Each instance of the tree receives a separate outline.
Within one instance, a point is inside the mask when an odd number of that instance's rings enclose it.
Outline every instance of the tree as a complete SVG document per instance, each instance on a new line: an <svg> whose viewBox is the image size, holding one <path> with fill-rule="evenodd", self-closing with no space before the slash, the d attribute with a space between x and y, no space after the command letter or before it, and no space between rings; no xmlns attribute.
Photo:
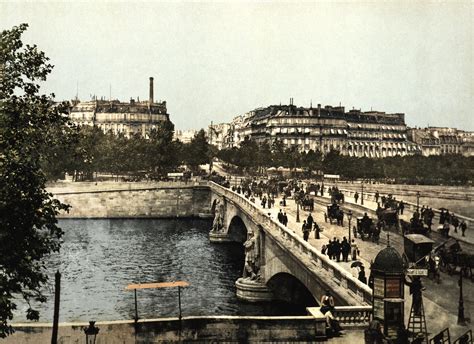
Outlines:
<svg viewBox="0 0 474 344"><path fill-rule="evenodd" d="M46 178L41 168L42 151L39 147L56 145L55 136L44 135L53 131L52 128L59 128L67 125L67 118L63 113L63 109L52 101L54 96L40 95L38 82L44 81L53 68L44 53L38 50L36 46L23 45L21 37L28 24L21 25L1 32L0 49L0 232L0 337L5 337L13 332L8 323L13 317L13 311L16 307L14 296L22 296L29 305L26 316L31 320L39 320L39 312L31 307L31 301L44 302L45 298L41 291L41 287L48 279L45 271L44 258L51 253L59 250L62 231L58 226L56 216L62 210L66 210L67 206L54 199L45 189Z"/></svg>
<svg viewBox="0 0 474 344"><path fill-rule="evenodd" d="M186 162L193 170L197 170L198 166L209 163L211 158L211 153L210 146L207 141L206 132L202 129L194 135L190 143L185 145L185 158Z"/></svg>

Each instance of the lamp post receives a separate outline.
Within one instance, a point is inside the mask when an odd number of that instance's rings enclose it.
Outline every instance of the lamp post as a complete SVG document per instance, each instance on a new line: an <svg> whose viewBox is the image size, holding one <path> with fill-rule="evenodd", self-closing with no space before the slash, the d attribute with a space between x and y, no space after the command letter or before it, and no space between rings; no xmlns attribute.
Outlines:
<svg viewBox="0 0 474 344"><path fill-rule="evenodd" d="M299 199L296 199L297 210L296 215L296 222L299 223L300 221L299 203Z"/></svg>
<svg viewBox="0 0 474 344"><path fill-rule="evenodd" d="M350 244L352 240L351 239L351 223L352 215L353 215L351 210L349 210L348 215L347 213L349 224L349 244Z"/></svg>
<svg viewBox="0 0 474 344"><path fill-rule="evenodd" d="M459 299L458 311L458 315L457 324L460 325L465 326L466 324L466 320L464 314L463 295L462 287L463 285L463 274L466 268L464 265L461 269L460 274L459 280L458 282L460 290Z"/></svg>
<svg viewBox="0 0 474 344"><path fill-rule="evenodd" d="M419 203L420 193L418 190L416 194L417 200L417 210L419 210Z"/></svg>
<svg viewBox="0 0 474 344"><path fill-rule="evenodd" d="M361 205L364 205L364 187L363 182L362 180L361 187Z"/></svg>
<svg viewBox="0 0 474 344"><path fill-rule="evenodd" d="M86 344L95 344L96 342L96 337L99 332L99 328L95 326L95 321L89 321L89 327L83 329L86 335Z"/></svg>

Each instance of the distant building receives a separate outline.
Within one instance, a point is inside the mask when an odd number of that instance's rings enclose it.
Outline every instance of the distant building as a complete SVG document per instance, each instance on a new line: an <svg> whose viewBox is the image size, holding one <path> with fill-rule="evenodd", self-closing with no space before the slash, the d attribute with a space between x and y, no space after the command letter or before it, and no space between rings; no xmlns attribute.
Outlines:
<svg viewBox="0 0 474 344"><path fill-rule="evenodd" d="M191 142L191 141L198 132L198 130L175 130L174 135L174 139L177 140L178 140L184 143L188 143Z"/></svg>
<svg viewBox="0 0 474 344"><path fill-rule="evenodd" d="M270 144L279 139L286 147L297 147L300 151L318 150L325 154L332 150L337 150L344 155L359 157L386 157L399 155L403 156L417 153L419 149L416 145L407 140L407 127L402 113L389 114L377 111L364 112L352 109L347 113L342 105L337 107L329 106L321 107L320 103L315 109L311 106L307 108L294 106L292 98L289 105L273 105L263 108L256 109L240 116L235 117L233 121L227 125L223 124L212 126L214 132L224 147L238 146L247 137L258 142L266 142Z"/></svg>
<svg viewBox="0 0 474 344"><path fill-rule="evenodd" d="M207 135L209 144L215 145L218 149L221 149L232 146L232 140L231 129L232 125L228 123L223 123L219 124L211 124L208 128Z"/></svg>
<svg viewBox="0 0 474 344"><path fill-rule="evenodd" d="M127 138L137 133L146 138L150 130L156 127L157 124L164 121L169 121L169 115L167 112L166 101L154 103L153 77L150 77L149 90L149 99L146 101L136 101L132 99L127 103L116 100L99 100L96 98L90 101L86 101L82 102L78 100L73 101L70 111L70 117L73 122L79 125L84 125L97 126L105 132L112 131L114 134L123 133Z"/></svg>
<svg viewBox="0 0 474 344"><path fill-rule="evenodd" d="M460 154L467 156L474 156L474 132L468 132L454 128L438 127L429 127L425 128L412 128L408 129L408 138L412 141L419 145L422 155L426 156L433 155Z"/></svg>

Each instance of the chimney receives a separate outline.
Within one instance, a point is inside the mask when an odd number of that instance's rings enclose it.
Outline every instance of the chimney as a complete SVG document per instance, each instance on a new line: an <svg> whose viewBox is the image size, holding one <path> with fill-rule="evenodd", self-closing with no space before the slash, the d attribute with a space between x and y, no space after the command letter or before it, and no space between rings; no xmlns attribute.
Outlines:
<svg viewBox="0 0 474 344"><path fill-rule="evenodd" d="M149 103L150 105L154 103L154 91L153 86L154 88L153 81L154 77L150 77L149 80L150 81L149 88Z"/></svg>
<svg viewBox="0 0 474 344"><path fill-rule="evenodd" d="M321 104L319 104L317 105L318 113L318 117L322 116L321 115Z"/></svg>

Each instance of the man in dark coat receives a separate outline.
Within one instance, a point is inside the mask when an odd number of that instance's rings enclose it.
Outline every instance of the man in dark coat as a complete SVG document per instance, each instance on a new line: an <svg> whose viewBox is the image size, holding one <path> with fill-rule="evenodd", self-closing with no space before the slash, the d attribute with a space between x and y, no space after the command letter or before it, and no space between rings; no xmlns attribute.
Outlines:
<svg viewBox="0 0 474 344"><path fill-rule="evenodd" d="M348 262L348 258L351 248L351 247L349 243L346 238L347 237L343 237L343 240L341 244L341 249L343 260L344 262Z"/></svg>

